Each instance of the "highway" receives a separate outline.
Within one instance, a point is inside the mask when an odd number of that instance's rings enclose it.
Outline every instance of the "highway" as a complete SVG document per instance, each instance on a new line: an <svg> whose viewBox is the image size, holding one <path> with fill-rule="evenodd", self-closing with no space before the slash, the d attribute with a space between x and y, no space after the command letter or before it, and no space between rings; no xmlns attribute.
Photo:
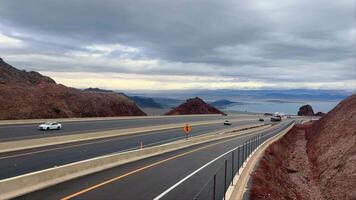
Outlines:
<svg viewBox="0 0 356 200"><path fill-rule="evenodd" d="M44 137L49 137L63 135L86 133L93 132L124 129L131 128L136 128L150 126L164 125L178 123L188 123L211 120L223 120L244 119L249 116L243 115L238 115L222 116L218 115L206 116L208 115L200 116L195 116L179 116L157 117L152 117L128 118L108 120L96 120L82 121L62 122L63 129L54 131L41 131L37 130L38 123L24 124L6 124L0 125L0 142L13 141L17 140L30 139ZM254 116L254 118L258 119L258 116ZM55 122L55 119L51 120Z"/></svg>
<svg viewBox="0 0 356 200"><path fill-rule="evenodd" d="M25 195L16 199L114 199L127 200L154 199L160 197L159 199L192 199L200 191L203 186L220 167L224 160L230 157L230 153L225 156L219 157L230 150L241 144L253 136L261 133L268 134L276 134L285 129L291 121L286 120L269 129L243 136L238 136L233 138L221 140L194 146L176 151L145 159L130 163L69 181ZM205 165L215 159L210 165Z"/></svg>
<svg viewBox="0 0 356 200"><path fill-rule="evenodd" d="M177 128L161 131L155 131L116 137L79 142L43 147L0 154L0 179L3 179L49 168L96 157L119 152L131 150L139 148L141 140L145 147L149 146L156 145L181 139L185 137L182 128ZM221 124L215 124L198 126L194 126L190 134L191 136L203 134L249 124L254 124L259 123L256 118L255 120L237 122L233 122L231 126L224 126L222 120Z"/></svg>

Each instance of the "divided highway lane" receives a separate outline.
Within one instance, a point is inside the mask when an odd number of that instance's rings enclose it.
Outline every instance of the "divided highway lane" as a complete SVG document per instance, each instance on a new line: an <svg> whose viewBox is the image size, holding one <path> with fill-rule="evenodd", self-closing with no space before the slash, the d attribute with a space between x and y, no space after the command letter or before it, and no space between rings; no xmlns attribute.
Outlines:
<svg viewBox="0 0 356 200"><path fill-rule="evenodd" d="M49 168L96 157L118 152L139 148L141 140L144 146L156 145L181 139L185 137L182 128L177 128L161 131L147 132L143 133L117 137L72 143L38 148L0 154L0 179L3 179ZM195 135L203 134L249 124L254 124L258 123L256 119L249 121L235 122L230 126L224 126L223 123L217 124L198 126L194 126L190 134Z"/></svg>
<svg viewBox="0 0 356 200"><path fill-rule="evenodd" d="M251 116L241 115L220 116L218 115L207 116L207 115L202 116L196 116L159 117L147 117L131 119L125 118L126 119L103 120L99 120L68 122L62 122L63 130L53 131L40 131L36 129L39 124L27 124L5 125L0 125L0 142L12 141L26 139L31 139L35 138L56 136L70 134L74 134L94 132L110 130L122 129L129 128L136 128L148 126L162 125L178 123L188 123L211 120L222 120L229 119L227 120L238 119L251 118ZM258 118L258 115L253 118Z"/></svg>
<svg viewBox="0 0 356 200"><path fill-rule="evenodd" d="M241 144L249 138L261 132L257 132L252 134L244 136L240 136L228 139L216 141L187 148L134 162L83 177L66 182L35 192L17 198L26 200L35 199L112 199L128 200L153 199L163 193L189 175L209 162L230 150ZM162 196L162 199L192 199L200 190L212 175L219 168L226 157L222 157L206 167L186 180L179 184L166 194ZM290 124L283 122L269 129L262 132L275 134L283 130Z"/></svg>

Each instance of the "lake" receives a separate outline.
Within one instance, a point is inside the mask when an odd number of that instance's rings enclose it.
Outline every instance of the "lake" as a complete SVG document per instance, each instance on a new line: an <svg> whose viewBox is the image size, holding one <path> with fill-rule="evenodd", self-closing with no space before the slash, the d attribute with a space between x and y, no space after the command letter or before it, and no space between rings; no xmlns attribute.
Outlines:
<svg viewBox="0 0 356 200"><path fill-rule="evenodd" d="M318 111L326 113L336 106L341 100L338 101L313 101L307 102L309 101L303 102L277 102L279 103L273 102L264 101L248 102L241 102L244 104L240 105L235 105L228 107L227 106L227 110L239 111L256 112L260 112L264 113L267 112L271 113L278 112L282 112L286 114L297 114L298 111L301 106L306 104L310 104L312 107L315 113L320 112Z"/></svg>

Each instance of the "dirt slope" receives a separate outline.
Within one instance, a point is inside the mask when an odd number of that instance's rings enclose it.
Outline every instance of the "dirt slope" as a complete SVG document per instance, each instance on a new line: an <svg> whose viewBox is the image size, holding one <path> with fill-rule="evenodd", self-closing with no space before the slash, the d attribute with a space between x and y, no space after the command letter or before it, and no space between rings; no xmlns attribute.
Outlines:
<svg viewBox="0 0 356 200"><path fill-rule="evenodd" d="M201 99L197 97L193 99L188 99L187 101L176 108L166 113L166 115L180 115L199 114L224 114L223 112L210 105L206 103Z"/></svg>
<svg viewBox="0 0 356 200"><path fill-rule="evenodd" d="M310 159L313 165L313 170L315 177L318 181L322 192L325 199L356 199L356 115L356 93L343 101L313 125L311 129L307 131L306 137L308 142L307 145L307 151Z"/></svg>
<svg viewBox="0 0 356 200"><path fill-rule="evenodd" d="M270 146L266 151L260 161L252 177L252 187L250 193L251 200L260 199L300 199L351 200L356 199L356 192L355 188L356 180L356 95L352 95L343 101L321 119L309 125L297 125L280 140Z"/></svg>
<svg viewBox="0 0 356 200"><path fill-rule="evenodd" d="M0 119L18 119L41 118L54 118L77 117L96 117L119 116L144 115L146 114L138 108L133 101L122 95L111 93L103 93L83 91L58 84L53 80L36 72L28 72L17 69L6 63L0 58Z"/></svg>

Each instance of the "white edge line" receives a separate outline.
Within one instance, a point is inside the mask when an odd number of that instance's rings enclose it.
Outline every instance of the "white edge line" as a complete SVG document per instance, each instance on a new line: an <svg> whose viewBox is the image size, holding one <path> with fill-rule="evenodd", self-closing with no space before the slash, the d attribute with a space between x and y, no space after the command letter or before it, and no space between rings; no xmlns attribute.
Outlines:
<svg viewBox="0 0 356 200"><path fill-rule="evenodd" d="M168 193L174 189L182 183L200 171L209 165L222 157L235 150L244 145L240 145L228 151L214 159L207 163L190 174L182 179L172 186L154 198L153 200L158 200L165 196ZM267 137L265 136L271 135L271 133L263 136L261 137ZM250 142L252 142L251 140ZM248 141L247 143L249 143Z"/></svg>

